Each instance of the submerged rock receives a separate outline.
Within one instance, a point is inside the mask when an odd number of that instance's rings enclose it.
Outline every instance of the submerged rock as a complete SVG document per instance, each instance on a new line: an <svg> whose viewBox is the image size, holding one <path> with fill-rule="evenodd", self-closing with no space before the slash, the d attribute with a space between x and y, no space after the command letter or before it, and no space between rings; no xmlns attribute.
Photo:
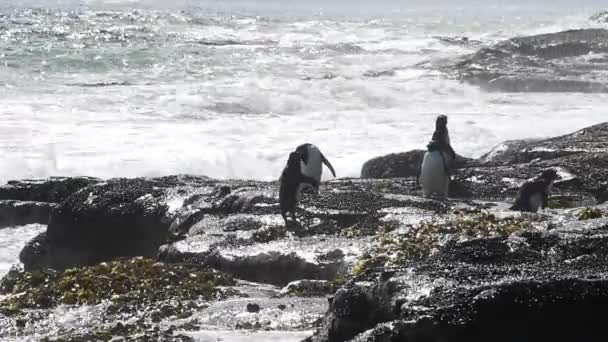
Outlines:
<svg viewBox="0 0 608 342"><path fill-rule="evenodd" d="M608 80L605 76L605 71L608 67L608 60L604 55L608 50L608 46L604 43L608 37L608 30L602 29L580 29L540 35L513 38L489 47L483 48L456 66L460 78L490 91L526 92L608 92Z"/></svg>
<svg viewBox="0 0 608 342"><path fill-rule="evenodd" d="M604 23L608 23L608 11L602 11L600 12L595 14L590 17L590 20Z"/></svg>

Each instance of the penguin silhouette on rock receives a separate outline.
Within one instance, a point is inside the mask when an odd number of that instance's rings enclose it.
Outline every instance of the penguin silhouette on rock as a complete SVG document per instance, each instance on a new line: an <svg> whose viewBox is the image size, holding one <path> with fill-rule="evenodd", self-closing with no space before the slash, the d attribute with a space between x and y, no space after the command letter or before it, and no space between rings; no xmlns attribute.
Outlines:
<svg viewBox="0 0 608 342"><path fill-rule="evenodd" d="M424 155L421 167L419 180L424 197L436 197L447 198L449 187L450 176L453 172L456 155L450 143L449 133L447 127L447 116L443 115L439 115L436 120L436 128L433 134L432 140L427 144L427 150Z"/></svg>
<svg viewBox="0 0 608 342"><path fill-rule="evenodd" d="M547 205L548 199L553 186L554 181L561 179L561 176L553 169L546 169L537 177L524 183L520 188L515 203L510 209L516 211L531 212L536 213L539 208L545 209Z"/></svg>
<svg viewBox="0 0 608 342"><path fill-rule="evenodd" d="M289 212L293 223L297 223L296 218L296 211L298 203L300 199L300 192L303 185L307 184L311 186L315 189L318 189L319 183L317 179L303 174L301 168L300 162L304 161L304 157L301 153L295 152L291 152L288 159L286 167L284 169L280 178L279 201L282 216L285 221L285 225L288 225L287 213Z"/></svg>

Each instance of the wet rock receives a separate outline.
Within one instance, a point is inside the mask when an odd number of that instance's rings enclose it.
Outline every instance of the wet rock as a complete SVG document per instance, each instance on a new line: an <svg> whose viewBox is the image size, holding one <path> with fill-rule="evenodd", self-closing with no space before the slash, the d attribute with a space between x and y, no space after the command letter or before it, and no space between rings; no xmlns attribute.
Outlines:
<svg viewBox="0 0 608 342"><path fill-rule="evenodd" d="M418 177L425 151L423 150L414 150L407 152L390 154L385 156L377 157L366 162L363 166L361 172L361 178L386 178L409 177ZM461 168L473 160L457 155L455 167L457 168Z"/></svg>
<svg viewBox="0 0 608 342"><path fill-rule="evenodd" d="M602 11L595 14L590 17L590 20L599 22L604 23L608 23L608 11Z"/></svg>
<svg viewBox="0 0 608 342"><path fill-rule="evenodd" d="M233 191L216 204L214 208L216 212L224 214L247 213L252 213L261 214L273 212L273 208L266 206L277 202L270 189L260 189L256 186L251 188L243 188Z"/></svg>
<svg viewBox="0 0 608 342"><path fill-rule="evenodd" d="M302 280L298 280L290 283L281 290L281 293L284 295L296 296L301 297L317 297L332 294L336 291L336 285L330 281L322 280L312 280L304 279Z"/></svg>
<svg viewBox="0 0 608 342"><path fill-rule="evenodd" d="M139 258L123 259L91 266L70 269L62 272L56 272L51 270L27 272L13 271L3 279L0 294L9 295L0 299L0 307L18 310L36 308L51 308L61 304L74 305L97 304L105 300L112 300L113 310L135 311L155 303L160 303L166 300L175 300L181 303L177 306L160 306L160 318L184 313L183 303L201 298L213 299L221 295L219 285L234 285L234 280L220 273L211 271L199 265L183 263L167 264L156 262L154 259Z"/></svg>
<svg viewBox="0 0 608 342"><path fill-rule="evenodd" d="M500 144L484 155L480 157L479 162L484 165L506 165L526 163L536 160L546 161L579 154L592 154L605 152L606 145L608 142L608 123L603 123L588 127L572 133L556 137L545 139L508 141Z"/></svg>
<svg viewBox="0 0 608 342"><path fill-rule="evenodd" d="M0 200L0 228L30 224L34 223L47 224L51 210L55 205L51 203L8 200Z"/></svg>
<svg viewBox="0 0 608 342"><path fill-rule="evenodd" d="M246 307L247 312L252 313L256 313L260 311L260 306L258 304L252 303L248 303Z"/></svg>
<svg viewBox="0 0 608 342"><path fill-rule="evenodd" d="M46 232L43 232L32 239L24 246L19 255L19 260L23 263L25 271L41 270L46 269L51 267L51 262L49 252L49 240Z"/></svg>
<svg viewBox="0 0 608 342"><path fill-rule="evenodd" d="M604 43L608 36L608 30L600 29L581 29L524 37L517 37L480 50L456 66L460 78L491 91L524 92L608 92L608 80L602 74L602 70L608 69L608 58L589 58L590 53L601 56L608 51L608 47Z"/></svg>
<svg viewBox="0 0 608 342"><path fill-rule="evenodd" d="M165 193L155 182L142 179L115 179L103 184L84 189L69 197L52 211L47 230L50 266L56 269L63 269L75 266L90 265L117 257L156 256L159 247L166 242L171 221L167 216L168 207L164 202Z"/></svg>
<svg viewBox="0 0 608 342"><path fill-rule="evenodd" d="M53 177L48 179L38 180L9 181L6 185L0 186L0 200L12 200L38 202L46 202L57 203L61 202L72 194L85 187L102 182L99 179L90 177Z"/></svg>
<svg viewBox="0 0 608 342"><path fill-rule="evenodd" d="M238 278L251 281L276 285L279 286L284 286L292 281L302 279L319 279L330 280L335 278L342 265L341 263L318 264L307 261L303 259L294 253L284 254L278 251L271 251L271 252L239 257L224 257L219 252L209 256L205 262L208 266L233 275Z"/></svg>
<svg viewBox="0 0 608 342"><path fill-rule="evenodd" d="M548 232L536 231L532 226L498 236L479 237L465 240L460 236L452 240L444 234L427 234L449 241L436 244L437 251L422 259L394 257L405 251L408 244L400 244L396 250L385 249L384 254L391 257L391 267L383 261L365 273L364 279L369 281L356 286L347 286L337 292L326 315L323 325L310 341L357 341L361 342L392 341L505 341L549 339L553 341L568 341L578 335L590 340L602 330L602 324L592 308L595 303L608 303L608 281L604 280L608 272L608 266L601 261L608 256L608 251L603 244L608 225L603 218L596 225L588 226L578 221L568 221ZM481 222L477 230L482 231L491 225ZM425 234L411 233L420 239ZM463 228L449 228L459 232Z"/></svg>

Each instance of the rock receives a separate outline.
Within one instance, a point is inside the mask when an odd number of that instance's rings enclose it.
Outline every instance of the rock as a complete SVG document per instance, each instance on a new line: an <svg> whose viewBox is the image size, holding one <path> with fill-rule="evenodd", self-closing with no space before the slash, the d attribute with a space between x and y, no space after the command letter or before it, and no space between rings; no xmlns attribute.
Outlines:
<svg viewBox="0 0 608 342"><path fill-rule="evenodd" d="M0 186L0 200L16 200L21 201L44 202L58 203L62 201L72 194L83 188L100 182L100 179L89 177L76 177L72 178L62 177L53 177L48 179L38 180L9 181L6 185Z"/></svg>
<svg viewBox="0 0 608 342"><path fill-rule="evenodd" d="M536 160L546 161L570 156L580 154L593 154L606 152L606 146L608 143L608 123L603 123L588 127L572 133L556 137L545 139L508 141L500 144L495 147L489 152L479 158L479 163L486 166L519 164L526 163Z"/></svg>
<svg viewBox="0 0 608 342"><path fill-rule="evenodd" d="M329 281L323 280L315 280L304 279L291 282L282 289L281 292L284 295L288 295L302 297L317 297L332 294L336 291L336 285Z"/></svg>
<svg viewBox="0 0 608 342"><path fill-rule="evenodd" d="M0 228L30 224L34 223L47 224L51 210L55 205L51 203L8 200L0 200Z"/></svg>
<svg viewBox="0 0 608 342"><path fill-rule="evenodd" d="M260 311L260 306L258 304L252 303L248 303L246 307L247 312L252 313L256 313Z"/></svg>
<svg viewBox="0 0 608 342"><path fill-rule="evenodd" d="M456 72L459 78L491 91L522 92L608 92L608 79L594 71L608 68L608 59L604 54L608 51L608 47L604 43L608 37L608 30L602 29L580 29L540 35L513 38L499 43L493 46L483 48L455 66ZM591 55L597 55L597 58L586 58Z"/></svg>
<svg viewBox="0 0 608 342"><path fill-rule="evenodd" d="M605 247L608 219L599 218L591 225L568 220L549 232L539 232L530 228L500 237L484 237L465 240L461 237L438 244L438 252L422 259L392 259L390 270L385 266L370 268L362 280L372 281L351 284L337 291L320 330L309 341L322 342L351 341L364 342L397 341L501 341L534 340L569 341L577 335L592 340L603 330L600 316L596 315L593 306L608 304L608 266L603 261L608 255L608 251Z"/></svg>
<svg viewBox="0 0 608 342"><path fill-rule="evenodd" d="M408 152L390 154L385 156L377 157L368 161L363 165L361 173L361 178L386 178L409 177L419 177L420 169L425 151L423 150L413 150ZM455 168L461 168L471 161L471 159L457 155Z"/></svg>
<svg viewBox="0 0 608 342"><path fill-rule="evenodd" d="M321 279L330 280L335 278L342 265L341 263L335 264L317 264L306 261L294 253L284 254L278 251L270 252L248 256L227 258L217 253L209 256L206 261L206 265L210 267L233 275L238 278L250 281L271 284L279 286L284 286L292 281L302 279Z"/></svg>
<svg viewBox="0 0 608 342"><path fill-rule="evenodd" d="M608 11L602 11L595 14L590 17L590 20L599 22L604 23L608 23Z"/></svg>
<svg viewBox="0 0 608 342"><path fill-rule="evenodd" d="M165 193L157 182L140 179L115 179L103 184L86 188L69 197L52 211L47 231L49 249L50 267L57 269L63 269L75 266L89 265L119 257L148 256L152 257L157 255L158 249L167 239L171 220L167 217L168 207L164 202Z"/></svg>
<svg viewBox="0 0 608 342"><path fill-rule="evenodd" d="M19 255L19 259L23 264L26 272L31 272L35 270L43 270L51 267L51 262L49 252L49 241L46 232L43 232L32 239L24 246Z"/></svg>

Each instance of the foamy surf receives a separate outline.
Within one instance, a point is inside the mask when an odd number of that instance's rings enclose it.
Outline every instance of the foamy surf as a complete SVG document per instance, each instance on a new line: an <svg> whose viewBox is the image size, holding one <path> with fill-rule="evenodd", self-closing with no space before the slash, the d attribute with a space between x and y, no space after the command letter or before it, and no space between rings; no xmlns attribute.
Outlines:
<svg viewBox="0 0 608 342"><path fill-rule="evenodd" d="M279 3L224 5L209 12L217 3L178 1L165 8L159 2L91 1L81 6L69 1L58 1L53 9L35 11L26 6L45 7L45 0L16 3L0 20L7 29L0 36L8 49L0 54L1 100L0 105L0 182L18 178L87 175L108 178L190 173L222 178L278 179L289 151L305 141L319 146L333 163L339 177L359 176L361 165L370 157L424 147L432 132L434 116L441 113L449 116L454 149L464 156L478 157L503 140L555 136L603 121L607 107L606 94L571 94L490 93L447 77L442 68L479 49L514 36L558 31L563 29L607 26L587 19L594 10L591 6L575 12L565 4L550 6L516 4L503 8L480 9L474 6L407 6L387 1L384 7L366 5L346 10L342 3L313 3L291 9L300 15L278 14Z"/></svg>

